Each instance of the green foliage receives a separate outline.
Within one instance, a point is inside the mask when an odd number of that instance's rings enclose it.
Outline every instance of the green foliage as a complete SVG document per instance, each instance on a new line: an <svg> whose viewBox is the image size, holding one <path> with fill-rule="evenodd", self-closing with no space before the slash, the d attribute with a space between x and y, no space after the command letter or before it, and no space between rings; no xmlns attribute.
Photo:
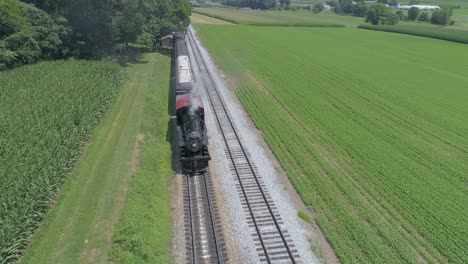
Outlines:
<svg viewBox="0 0 468 264"><path fill-rule="evenodd" d="M352 0L340 0L337 4L335 8L334 7L334 12L338 14L350 14L352 13L352 9L353 3L352 5Z"/></svg>
<svg viewBox="0 0 468 264"><path fill-rule="evenodd" d="M339 14L348 15L352 15L360 17L364 17L369 9L368 5L361 1L359 1L355 4L350 0L341 0L333 10L335 13Z"/></svg>
<svg viewBox="0 0 468 264"><path fill-rule="evenodd" d="M439 10L436 10L433 12L430 20L432 24L444 25L448 25L450 23L452 15L453 15L453 8L443 7Z"/></svg>
<svg viewBox="0 0 468 264"><path fill-rule="evenodd" d="M397 0L390 0L388 4L390 5L388 6L392 6L396 7L398 5L399 1Z"/></svg>
<svg viewBox="0 0 468 264"><path fill-rule="evenodd" d="M279 0L279 4L280 2L281 7L286 7L284 6L288 7L291 3L291 1L289 0Z"/></svg>
<svg viewBox="0 0 468 264"><path fill-rule="evenodd" d="M308 214L303 211L298 211L298 214L297 212L298 217L302 219L303 220L308 223L312 223L312 219L311 218Z"/></svg>
<svg viewBox="0 0 468 264"><path fill-rule="evenodd" d="M365 17L366 14L368 10L368 5L362 2L358 2L358 3L352 6L351 10L351 14L355 16L361 17Z"/></svg>
<svg viewBox="0 0 468 264"><path fill-rule="evenodd" d="M143 33L145 20L143 14L140 9L139 0L119 0L121 1L117 4L118 8L114 11L113 22L115 37L117 43L124 43L128 47L129 43L135 42L139 36Z"/></svg>
<svg viewBox="0 0 468 264"><path fill-rule="evenodd" d="M312 11L315 13L319 13L323 11L324 9L324 5L321 3L315 3L312 7Z"/></svg>
<svg viewBox="0 0 468 264"><path fill-rule="evenodd" d="M71 38L71 31L65 18L61 17L55 17L54 19L45 12L30 5L24 5L23 8L27 11L33 37L37 42L39 46L41 55L40 54L40 59L46 59L48 60L65 58L71 55L71 51L72 47L70 46Z"/></svg>
<svg viewBox="0 0 468 264"><path fill-rule="evenodd" d="M28 242L29 237L48 208L58 189L64 181L91 132L112 100L119 87L121 78L119 68L116 64L102 62L62 61L60 62L45 62L0 73L0 124L0 178L2 182L0 201L0 261L15 259Z"/></svg>
<svg viewBox="0 0 468 264"><path fill-rule="evenodd" d="M35 62L39 60L61 59L73 56L81 58L101 58L113 53L115 49L120 50L128 48L130 44L143 45L146 50L152 50L158 43L161 36L168 33L186 28L189 23L191 8L188 0L176 0L172 1L162 0L65 0L58 1L50 0L28 0L22 3L18 0L0 0L0 70L19 66Z"/></svg>
<svg viewBox="0 0 468 264"><path fill-rule="evenodd" d="M272 9L276 7L277 1L275 0L220 0L221 4L229 6L238 7L248 7L254 9L260 9L264 10L268 9ZM284 4L286 4L286 2L291 0L284 0Z"/></svg>
<svg viewBox="0 0 468 264"><path fill-rule="evenodd" d="M391 12L385 4L379 3L378 4L372 5L367 12L365 22L368 22L374 25L394 25L398 23L398 15Z"/></svg>
<svg viewBox="0 0 468 264"><path fill-rule="evenodd" d="M450 41L468 44L468 37L467 30L454 29L438 27L431 27L419 25L408 25L388 26L384 26L362 25L357 26L363 29L368 29L372 30L392 32L418 36Z"/></svg>
<svg viewBox="0 0 468 264"><path fill-rule="evenodd" d="M67 25L67 22L62 18L58 17L54 20L45 12L30 5L11 0L0 0L0 6L8 3L8 8L2 9L7 12L0 19L3 29L0 35L0 70L19 66L32 63L42 59L59 59L64 58L70 55L70 48L68 45L70 38L70 30Z"/></svg>
<svg viewBox="0 0 468 264"><path fill-rule="evenodd" d="M422 12L419 16L418 21L425 22L426 22L430 21L430 17L428 13Z"/></svg>
<svg viewBox="0 0 468 264"><path fill-rule="evenodd" d="M400 8L395 14L398 16L399 20L404 20L404 14L402 10Z"/></svg>
<svg viewBox="0 0 468 264"><path fill-rule="evenodd" d="M414 20L418 19L420 12L419 8L415 7L411 7L408 11L408 19L412 21L414 21Z"/></svg>
<svg viewBox="0 0 468 264"><path fill-rule="evenodd" d="M21 6L17 0L0 0L0 40L14 33L19 31L27 25L26 13L21 7Z"/></svg>
<svg viewBox="0 0 468 264"><path fill-rule="evenodd" d="M222 69L229 77L241 102L263 135L303 200L314 212L317 222L342 263L464 263L466 258L466 220L467 216L468 148L468 103L467 76L468 47L457 43L350 28L327 30L319 28L296 28L196 25L198 32Z"/></svg>
<svg viewBox="0 0 468 264"><path fill-rule="evenodd" d="M60 6L63 5L64 1L65 0L20 0L23 2L31 4L38 8L46 11L50 13L55 15L56 13L60 11Z"/></svg>

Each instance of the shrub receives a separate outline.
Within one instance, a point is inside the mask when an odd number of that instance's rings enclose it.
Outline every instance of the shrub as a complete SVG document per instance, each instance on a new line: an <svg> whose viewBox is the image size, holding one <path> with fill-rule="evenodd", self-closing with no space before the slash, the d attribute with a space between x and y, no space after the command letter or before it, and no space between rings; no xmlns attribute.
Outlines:
<svg viewBox="0 0 468 264"><path fill-rule="evenodd" d="M385 4L379 3L370 7L366 15L366 17L365 21L370 23L374 25L394 25L398 23L398 15L391 12Z"/></svg>
<svg viewBox="0 0 468 264"><path fill-rule="evenodd" d="M432 24L445 25L449 24L451 20L451 18L453 14L453 9L445 7L443 7L439 10L435 10L432 15L430 20Z"/></svg>
<svg viewBox="0 0 468 264"><path fill-rule="evenodd" d="M418 19L418 21L426 22L430 21L430 17L429 17L428 13L422 12L424 13L421 13Z"/></svg>
<svg viewBox="0 0 468 264"><path fill-rule="evenodd" d="M315 13L319 13L323 11L324 10L324 6L323 4L319 2L320 3L315 3L312 7L312 11Z"/></svg>
<svg viewBox="0 0 468 264"><path fill-rule="evenodd" d="M408 11L408 19L412 21L416 20L418 17L420 13L420 12L419 8L415 7L411 7Z"/></svg>

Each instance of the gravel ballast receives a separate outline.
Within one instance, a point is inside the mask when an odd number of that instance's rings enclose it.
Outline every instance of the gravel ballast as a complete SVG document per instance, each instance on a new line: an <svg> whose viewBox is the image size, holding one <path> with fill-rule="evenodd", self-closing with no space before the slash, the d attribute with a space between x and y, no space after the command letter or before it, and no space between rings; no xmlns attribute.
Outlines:
<svg viewBox="0 0 468 264"><path fill-rule="evenodd" d="M250 153L251 159L255 164L278 211L290 235L303 263L319 263L319 258L311 251L311 244L317 245L325 251L325 256L319 256L328 262L338 262L326 241L320 231L313 225L306 223L297 216L299 210L307 210L287 178L282 171L278 163L265 143L260 133L255 127L236 97L229 88L206 49L201 45L198 39L196 39L203 57L225 104L229 111L244 146ZM209 148L212 159L210 166L211 173L216 191L218 206L220 212L227 249L231 257L229 263L258 263L259 259L247 223L246 216L242 207L234 178L229 168L229 162L224 151L225 147L223 139L215 120L214 114L206 94L200 83L199 71L192 54L191 58L197 83L195 92L202 96L204 101L206 121L209 137ZM194 29L190 26L189 30L195 33Z"/></svg>

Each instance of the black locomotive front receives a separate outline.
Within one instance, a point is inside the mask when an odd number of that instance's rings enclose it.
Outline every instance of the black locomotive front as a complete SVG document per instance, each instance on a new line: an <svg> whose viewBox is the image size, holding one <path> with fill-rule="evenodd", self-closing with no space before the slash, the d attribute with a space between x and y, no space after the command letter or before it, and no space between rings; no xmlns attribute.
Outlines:
<svg viewBox="0 0 468 264"><path fill-rule="evenodd" d="M181 167L184 172L189 172L193 173L203 171L208 167L208 162L210 158L208 151L208 141L206 133L206 129L204 119L204 109L200 98L187 95L180 95L176 97L177 134L178 135L180 163Z"/></svg>

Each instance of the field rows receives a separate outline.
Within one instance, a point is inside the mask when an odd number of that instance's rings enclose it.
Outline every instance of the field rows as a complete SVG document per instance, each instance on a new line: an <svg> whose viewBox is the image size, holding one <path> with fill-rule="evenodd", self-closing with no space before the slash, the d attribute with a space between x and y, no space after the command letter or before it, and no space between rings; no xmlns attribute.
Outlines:
<svg viewBox="0 0 468 264"><path fill-rule="evenodd" d="M318 27L322 26L326 27L341 26L355 26L362 23L363 19L359 17L344 16L340 16L330 12L324 12L320 14L315 14L310 11L303 10L299 11L284 11L280 12L276 11L244 10L238 10L234 8L195 8L193 12L218 18L238 24L261 25L307 26Z"/></svg>
<svg viewBox="0 0 468 264"><path fill-rule="evenodd" d="M29 236L36 227L57 191L64 181L97 123L117 92L121 82L121 73L118 65L104 62L88 62L70 61L68 62L46 62L0 73L0 177L1 181L0 194L0 260L8 263L14 260L29 241Z"/></svg>
<svg viewBox="0 0 468 264"><path fill-rule="evenodd" d="M341 260L345 262L372 262L377 259L392 263L402 262L461 263L466 259L467 237L467 200L468 118L467 91L468 49L463 45L421 38L376 32L363 32L356 29L265 28L229 26L197 25L201 36L220 65L230 76L239 97L256 124L263 132L266 139L304 201L316 214L316 220L326 235Z"/></svg>

